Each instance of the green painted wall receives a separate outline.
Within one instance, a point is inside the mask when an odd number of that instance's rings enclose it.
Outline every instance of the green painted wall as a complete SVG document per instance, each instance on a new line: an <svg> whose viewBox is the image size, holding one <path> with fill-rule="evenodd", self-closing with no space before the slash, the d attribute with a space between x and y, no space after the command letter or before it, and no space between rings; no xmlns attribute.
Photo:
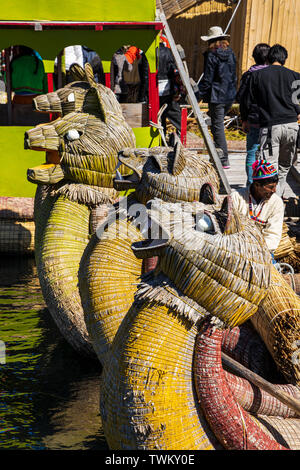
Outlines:
<svg viewBox="0 0 300 470"><path fill-rule="evenodd" d="M40 21L46 20L53 21L101 21L105 22L112 21L154 21L156 4L154 0L145 0L142 2L139 0L127 0L125 3L124 0L90 0L86 1L80 0L66 0L62 1L54 0L8 0L1 9L1 20Z"/></svg>
<svg viewBox="0 0 300 470"><path fill-rule="evenodd" d="M45 162L45 153L41 152L24 149L24 132L32 127L31 126L25 127L21 126L15 127L0 126L0 166L1 170L0 185L0 196L21 197L33 197L36 190L36 185L28 182L26 177L28 168L39 165ZM134 129L138 147L158 146L160 141L158 132L152 128L147 127Z"/></svg>

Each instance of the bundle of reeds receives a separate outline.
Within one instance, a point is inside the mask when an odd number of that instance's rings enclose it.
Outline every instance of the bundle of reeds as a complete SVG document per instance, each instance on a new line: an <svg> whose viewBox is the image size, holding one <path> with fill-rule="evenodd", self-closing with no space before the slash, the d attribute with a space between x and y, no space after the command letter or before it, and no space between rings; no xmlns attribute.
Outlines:
<svg viewBox="0 0 300 470"><path fill-rule="evenodd" d="M300 269L300 258L296 246L296 238L289 235L289 229L288 225L284 222L283 225L282 236L278 248L274 251L274 256L277 261L281 263L286 263L290 265L298 273Z"/></svg>
<svg viewBox="0 0 300 470"><path fill-rule="evenodd" d="M70 83L54 92L39 95L33 99L34 107L37 111L47 113L57 113L63 115L73 112L82 112L85 106L85 112L91 112L95 107L93 100L89 98L89 92L91 88L96 88L101 96L101 101L104 115L117 114L122 115L122 110L120 105L116 99L112 90L99 83L95 82L93 71L91 66L87 63L83 69L80 65L75 63L70 66L70 71L76 81Z"/></svg>
<svg viewBox="0 0 300 470"><path fill-rule="evenodd" d="M83 355L94 355L93 349L86 328L78 287L78 269L81 258L88 242L89 236L90 211L86 205L73 202L63 196L53 196L49 194L41 198L37 205L35 216L37 234L35 255L39 279L44 299L51 314L61 333L74 349Z"/></svg>
<svg viewBox="0 0 300 470"><path fill-rule="evenodd" d="M132 187L136 189L136 198L145 205L149 199L159 198L165 201L175 202L180 201L200 201L201 197L201 191L204 184L210 184L212 192L212 200L217 203L217 195L220 188L220 182L218 174L213 165L194 152L186 150L178 141L174 147L161 147L133 149L123 149L119 154L119 161L132 170L135 174L135 179L132 183ZM114 183L117 189L125 189L124 182L120 180ZM130 188L130 177L125 178L125 185Z"/></svg>
<svg viewBox="0 0 300 470"><path fill-rule="evenodd" d="M300 321L300 299L277 270L272 266L271 283L268 290L268 293L261 303L256 314L251 318L251 322L260 335L273 358L279 370L290 384L300 385L299 335Z"/></svg>
<svg viewBox="0 0 300 470"><path fill-rule="evenodd" d="M277 371L273 359L261 338L249 320L240 326L228 329L222 331L222 351L230 357L250 370L262 377L274 383L279 382L282 377Z"/></svg>
<svg viewBox="0 0 300 470"><path fill-rule="evenodd" d="M133 241L143 240L143 236L128 217L119 217L118 206L115 205L116 213L112 221L104 222L107 226L106 230L101 231L101 238L95 232L83 254L78 275L79 288L86 326L94 349L100 362L104 364L111 344L122 321L134 299L134 295L142 270L142 261L135 258L132 253L131 245ZM137 202L131 195L128 201L127 208Z"/></svg>
<svg viewBox="0 0 300 470"><path fill-rule="evenodd" d="M38 273L44 297L50 312L63 335L76 350L85 355L95 355L86 328L78 285L78 273L80 261L93 230L97 227L97 220L101 211L104 213L109 203L113 203L118 196L118 192L112 187L118 152L122 147L135 146L135 135L123 117L121 108L112 91L103 86L95 83L91 67L87 65L84 70L74 65L75 72L80 81L66 86L57 92L38 97L35 101L37 109L46 112L60 112L62 117L29 130L25 136L26 147L35 150L46 150L46 165L28 170L28 180L38 184L35 206L35 216L37 231L35 244ZM130 173L130 169L121 166L119 172ZM45 183L49 185L47 190Z"/></svg>
<svg viewBox="0 0 300 470"><path fill-rule="evenodd" d="M299 440L298 436L300 425L300 419L289 418L280 420L280 425L277 418L265 416L252 415L239 404L233 391L228 385L228 375L223 370L221 358L221 352L222 332L211 323L206 323L200 330L196 341L194 361L195 386L200 403L206 417L213 431L222 445L228 450L270 450L299 449ZM285 412L279 403L277 405L283 413ZM272 423L273 427L267 426L267 423ZM283 438L282 430L286 431Z"/></svg>
<svg viewBox="0 0 300 470"><path fill-rule="evenodd" d="M104 367L101 386L100 409L104 433L110 449L141 450L211 450L221 448L211 431L194 396L192 377L192 362L197 328L194 324L165 305L160 305L152 301L135 302L126 315L114 339L110 353L111 359Z"/></svg>
<svg viewBox="0 0 300 470"><path fill-rule="evenodd" d="M33 219L33 212L34 202L33 198L25 197L0 197L0 253L8 253L31 254L34 252L34 245L35 225Z"/></svg>
<svg viewBox="0 0 300 470"><path fill-rule="evenodd" d="M196 203L167 204L161 201L154 201L149 210L149 217L157 221L172 234L167 242L156 250L148 249L146 244L132 244L136 256L149 257L150 253L160 256L156 271L161 271L180 289L182 293L195 301L211 314L222 320L226 325L233 327L242 324L255 313L261 301L266 295L270 280L271 259L262 236L251 220L243 217L235 213L225 214L223 206L220 211L210 212L209 216L213 227L210 232L204 232L197 229L196 222L197 213L201 213L204 208Z"/></svg>
<svg viewBox="0 0 300 470"><path fill-rule="evenodd" d="M123 176L115 185L118 189L133 188L137 189L120 205L115 205L112 220L108 219L106 227L97 231L99 238L95 235L91 240L83 257L79 274L79 285L81 297L84 308L87 328L99 360L103 364L111 344L120 324L132 303L139 279L142 273L154 268L157 262L152 256L142 261L137 259L132 252L131 245L134 241L141 241L144 237L140 224L143 219L143 202L148 201L156 190L162 199L167 201L178 200L183 196L191 200L204 198L206 202L214 202L219 203L216 193L219 186L219 180L211 165L189 152L185 152L180 144L175 147L161 147L133 149L123 149L119 155L119 160L137 175L137 178ZM152 177L152 184L146 184ZM183 184L178 186L178 180ZM203 210L205 206L199 203ZM164 184L168 180L168 185Z"/></svg>

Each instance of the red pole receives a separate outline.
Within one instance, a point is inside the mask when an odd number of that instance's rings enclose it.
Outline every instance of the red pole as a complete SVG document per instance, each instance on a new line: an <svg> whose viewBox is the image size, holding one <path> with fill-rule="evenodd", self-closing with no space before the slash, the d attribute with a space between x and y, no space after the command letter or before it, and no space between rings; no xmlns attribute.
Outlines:
<svg viewBox="0 0 300 470"><path fill-rule="evenodd" d="M187 128L187 108L185 107L181 107L181 141L184 146L186 146Z"/></svg>
<svg viewBox="0 0 300 470"><path fill-rule="evenodd" d="M111 77L110 73L105 73L105 86L109 88L111 88Z"/></svg>
<svg viewBox="0 0 300 470"><path fill-rule="evenodd" d="M54 90L54 84L53 77L53 73L47 73L47 79L48 93L53 92ZM49 115L49 120L52 121L53 119L53 115L51 112Z"/></svg>
<svg viewBox="0 0 300 470"><path fill-rule="evenodd" d="M157 72L153 73L149 72L149 120L154 121L152 122L157 123L157 116L159 109L159 98L158 91L157 76Z"/></svg>

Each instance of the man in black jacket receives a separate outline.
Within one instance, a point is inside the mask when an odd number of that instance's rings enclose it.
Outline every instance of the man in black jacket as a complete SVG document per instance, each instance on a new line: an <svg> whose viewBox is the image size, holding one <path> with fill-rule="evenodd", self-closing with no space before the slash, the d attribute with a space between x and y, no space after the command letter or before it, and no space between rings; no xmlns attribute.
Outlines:
<svg viewBox="0 0 300 470"><path fill-rule="evenodd" d="M252 55L256 63L253 65L242 75L239 89L236 96L236 100L240 105L240 112L243 130L247 133L246 144L247 152L245 164L245 167L247 175L247 187L253 182L252 176L253 170L252 166L256 159L256 153L259 147L259 114L257 105L253 104L249 110L245 104L247 97L247 91L250 78L253 72L260 70L268 66L266 62L268 53L270 49L269 45L265 43L259 43L254 47Z"/></svg>
<svg viewBox="0 0 300 470"><path fill-rule="evenodd" d="M299 84L300 74L285 67L284 65L288 56L287 50L283 46L276 44L270 48L267 59L269 64L267 68L252 73L249 83L248 103L247 107L249 112L253 103L257 104L259 111L260 143L259 154L257 158L266 160L273 164L278 171L279 182L277 188L278 195L282 196L288 173L295 157L298 128L297 120L300 119L300 106L294 98L296 95L296 88Z"/></svg>

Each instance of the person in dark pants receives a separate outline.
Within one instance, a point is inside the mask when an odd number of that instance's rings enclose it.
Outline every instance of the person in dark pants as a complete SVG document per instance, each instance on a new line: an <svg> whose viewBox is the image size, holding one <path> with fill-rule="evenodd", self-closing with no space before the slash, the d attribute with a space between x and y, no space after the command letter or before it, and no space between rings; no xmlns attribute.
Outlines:
<svg viewBox="0 0 300 470"><path fill-rule="evenodd" d="M158 51L158 72L157 76L158 78L159 98L160 108L167 103L167 107L161 116L161 120L165 135L166 133L166 119L168 118L171 123L175 126L177 134L180 135L181 127L181 113L180 106L176 92L176 66L173 55L170 48L161 40Z"/></svg>
<svg viewBox="0 0 300 470"><path fill-rule="evenodd" d="M256 159L256 155L259 145L259 114L257 105L254 102L251 106L251 109L247 110L246 103L248 98L247 93L247 89L251 75L255 71L260 70L268 66L267 61L267 57L270 47L267 43L259 43L254 47L252 55L255 61L255 65L253 65L242 75L239 89L236 96L236 100L240 105L240 112L242 123L242 127L247 136L246 140L247 154L245 163L247 176L247 186L252 183L252 166Z"/></svg>
<svg viewBox="0 0 300 470"><path fill-rule="evenodd" d="M259 148L257 152L257 158L267 160L278 170L278 175L279 181L277 187L277 194L282 196L285 188L286 180L289 171L292 165L295 156L298 130L299 127L297 122L300 118L300 106L297 97L298 93L297 89L300 81L300 73L287 68L284 65L288 56L287 50L279 44L275 44L269 49L267 60L269 66L261 70L253 72L249 81L249 86L247 90L248 111L250 113L253 102L257 105L259 113L259 123L260 129L259 144Z"/></svg>
<svg viewBox="0 0 300 470"><path fill-rule="evenodd" d="M199 98L208 103L209 109L208 113L211 119L211 129L214 141L216 147L221 149L223 154L221 158L221 162L224 168L229 168L228 151L224 128L224 118L230 109L235 99L236 93L236 59L232 50L229 46L228 39L229 35L223 33L222 27L214 26L209 29L207 36L201 36L201 39L208 42L208 48L204 55L204 73L199 85Z"/></svg>

